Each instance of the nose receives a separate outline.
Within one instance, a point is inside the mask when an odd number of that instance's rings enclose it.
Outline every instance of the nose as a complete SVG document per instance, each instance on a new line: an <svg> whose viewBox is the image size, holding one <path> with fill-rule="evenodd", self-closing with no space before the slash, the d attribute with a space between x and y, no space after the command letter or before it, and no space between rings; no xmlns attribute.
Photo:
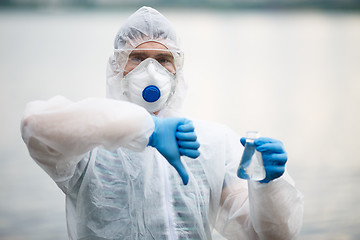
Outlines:
<svg viewBox="0 0 360 240"><path fill-rule="evenodd" d="M156 72L154 64L156 64L153 62L157 60L155 60L151 59L147 67L147 70L150 75L152 75Z"/></svg>

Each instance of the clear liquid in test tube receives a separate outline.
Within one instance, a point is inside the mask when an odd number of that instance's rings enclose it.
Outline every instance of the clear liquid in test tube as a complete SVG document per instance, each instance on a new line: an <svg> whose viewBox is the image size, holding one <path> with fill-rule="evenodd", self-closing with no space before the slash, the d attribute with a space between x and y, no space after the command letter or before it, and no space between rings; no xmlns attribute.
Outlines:
<svg viewBox="0 0 360 240"><path fill-rule="evenodd" d="M246 140L245 147L241 160L238 170L238 176L243 179L254 180L258 181L263 180L266 176L266 174L261 153L256 150L256 147L254 143L254 140L260 136L259 132L255 131L248 131L246 134Z"/></svg>

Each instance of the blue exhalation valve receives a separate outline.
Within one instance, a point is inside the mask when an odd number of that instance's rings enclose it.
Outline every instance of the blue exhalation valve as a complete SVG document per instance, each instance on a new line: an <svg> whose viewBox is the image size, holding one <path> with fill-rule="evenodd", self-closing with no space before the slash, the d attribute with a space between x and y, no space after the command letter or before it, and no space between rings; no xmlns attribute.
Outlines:
<svg viewBox="0 0 360 240"><path fill-rule="evenodd" d="M143 99L148 102L154 102L158 100L160 98L161 94L159 88L153 85L150 85L145 88L142 93Z"/></svg>

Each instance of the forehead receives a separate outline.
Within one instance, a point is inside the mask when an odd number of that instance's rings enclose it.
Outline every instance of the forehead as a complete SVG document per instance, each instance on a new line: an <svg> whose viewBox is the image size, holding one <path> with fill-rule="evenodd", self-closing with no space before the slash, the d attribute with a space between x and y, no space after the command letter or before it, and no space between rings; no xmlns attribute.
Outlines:
<svg viewBox="0 0 360 240"><path fill-rule="evenodd" d="M136 49L169 49L166 46L158 42L150 41L149 42L145 42L137 46Z"/></svg>
<svg viewBox="0 0 360 240"><path fill-rule="evenodd" d="M167 55L172 56L171 52L169 51L167 47L160 43L156 42L146 42L142 44L141 44L134 49L132 50L130 55L135 54L141 54L153 56L154 55Z"/></svg>

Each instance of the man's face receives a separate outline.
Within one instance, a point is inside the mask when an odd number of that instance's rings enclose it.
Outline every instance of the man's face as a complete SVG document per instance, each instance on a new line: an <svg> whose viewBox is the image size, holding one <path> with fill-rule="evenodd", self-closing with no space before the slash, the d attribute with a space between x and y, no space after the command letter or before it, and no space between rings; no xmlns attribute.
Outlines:
<svg viewBox="0 0 360 240"><path fill-rule="evenodd" d="M151 58L156 60L165 68L171 73L175 74L176 70L175 72L174 58L171 52L163 45L159 43L155 42L146 42L142 44L141 44L133 50L129 56L128 61L125 67L123 75L125 76L130 72L144 60L148 58Z"/></svg>

